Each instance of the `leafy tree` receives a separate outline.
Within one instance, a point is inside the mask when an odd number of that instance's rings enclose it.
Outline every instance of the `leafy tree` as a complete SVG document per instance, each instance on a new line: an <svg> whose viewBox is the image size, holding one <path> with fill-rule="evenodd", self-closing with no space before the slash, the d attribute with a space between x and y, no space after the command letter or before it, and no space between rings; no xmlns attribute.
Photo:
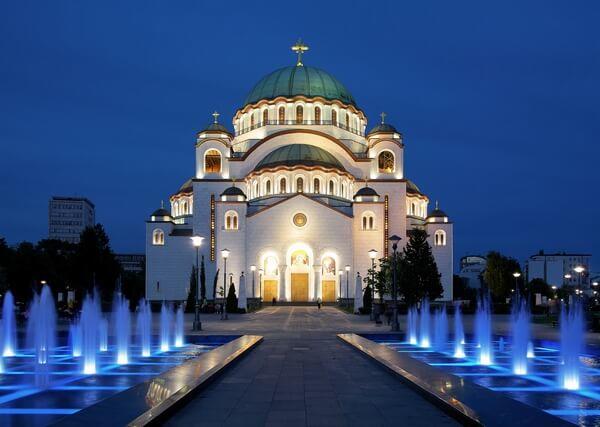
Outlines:
<svg viewBox="0 0 600 427"><path fill-rule="evenodd" d="M363 295L363 307L362 309L364 313L368 314L371 312L372 300L372 289L368 283L364 290Z"/></svg>
<svg viewBox="0 0 600 427"><path fill-rule="evenodd" d="M226 306L227 312L232 313L233 313L237 312L238 308L238 299L236 293L235 287L233 282L231 282L229 288L228 293L227 291Z"/></svg>
<svg viewBox="0 0 600 427"><path fill-rule="evenodd" d="M512 273L521 272L520 265L515 259L507 257L495 251L492 251L487 254L487 262L486 269L483 276L485 285L495 299L501 301L512 295L512 289L515 289L515 278Z"/></svg>
<svg viewBox="0 0 600 427"><path fill-rule="evenodd" d="M439 298L443 293L443 288L440 279L441 275L438 270L429 244L427 241L428 234L423 230L419 229L410 230L408 241L397 264L399 269L398 273L400 294L408 305L413 305L420 301L425 297L433 300Z"/></svg>
<svg viewBox="0 0 600 427"><path fill-rule="evenodd" d="M197 279L196 270L195 266L192 266L189 282L189 288L187 300L185 309L186 313L191 313L195 311L197 283Z"/></svg>
<svg viewBox="0 0 600 427"><path fill-rule="evenodd" d="M7 244L5 239L0 237L0 292L2 295L9 289L8 274L9 267L12 263L13 257L13 251Z"/></svg>

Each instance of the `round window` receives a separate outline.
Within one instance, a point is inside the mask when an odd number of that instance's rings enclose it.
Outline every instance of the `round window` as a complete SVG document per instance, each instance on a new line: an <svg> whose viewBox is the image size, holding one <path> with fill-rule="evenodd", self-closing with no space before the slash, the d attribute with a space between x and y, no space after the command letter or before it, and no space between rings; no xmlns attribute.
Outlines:
<svg viewBox="0 0 600 427"><path fill-rule="evenodd" d="M307 222L307 218L305 214L301 213L298 213L294 215L293 220L294 225L298 226L296 227L301 227L305 226Z"/></svg>

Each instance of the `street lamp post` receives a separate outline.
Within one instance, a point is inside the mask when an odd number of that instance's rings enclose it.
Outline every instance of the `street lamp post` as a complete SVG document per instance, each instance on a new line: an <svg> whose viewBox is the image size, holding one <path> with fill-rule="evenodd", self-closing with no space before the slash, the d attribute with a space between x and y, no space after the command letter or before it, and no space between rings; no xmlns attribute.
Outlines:
<svg viewBox="0 0 600 427"><path fill-rule="evenodd" d="M342 301L342 291L341 293L342 287L342 278L343 272L342 270L338 270L338 278L339 296L339 305L341 305Z"/></svg>
<svg viewBox="0 0 600 427"><path fill-rule="evenodd" d="M264 269L260 268L259 271L259 295L260 293L259 297L261 306L262 306L263 298L263 281Z"/></svg>
<svg viewBox="0 0 600 427"><path fill-rule="evenodd" d="M375 276L375 260L378 254L377 250L373 249L372 249L368 251L369 256L371 260L371 265L372 269L371 274L371 290L372 296L371 313L370 320L374 320L378 321L375 315L375 292L374 288Z"/></svg>
<svg viewBox="0 0 600 427"><path fill-rule="evenodd" d="M402 239L398 235L392 235L388 240L392 242L393 256L392 268L393 276L392 288L393 308L393 318L391 328L392 331L399 331L397 295L397 254L398 242Z"/></svg>
<svg viewBox="0 0 600 427"><path fill-rule="evenodd" d="M579 265L573 269L578 275L578 286L581 290L582 286L582 276L585 271L585 269L583 266Z"/></svg>
<svg viewBox="0 0 600 427"><path fill-rule="evenodd" d="M221 252L224 264L224 273L223 280L224 284L223 293L223 305L221 313L221 320L227 320L228 318L226 307L227 284L227 260L230 253L231 252L227 249L223 249Z"/></svg>
<svg viewBox="0 0 600 427"><path fill-rule="evenodd" d="M201 331L202 327L200 319L200 307L199 292L200 288L199 271L199 249L202 243L203 237L195 235L191 237L192 243L196 250L196 278L195 301L195 315L192 330L197 331Z"/></svg>
<svg viewBox="0 0 600 427"><path fill-rule="evenodd" d="M515 290L517 290L517 299L519 299L521 295L520 296L520 292L518 292L519 288L518 287L518 279L521 275L521 273L519 272L515 272L514 271L513 276L515 279Z"/></svg>
<svg viewBox="0 0 600 427"><path fill-rule="evenodd" d="M346 295L345 293L346 300L346 304L344 305L349 305L348 303L350 302L348 301L349 295L349 272L351 267L350 265L346 265L345 267L346 275Z"/></svg>

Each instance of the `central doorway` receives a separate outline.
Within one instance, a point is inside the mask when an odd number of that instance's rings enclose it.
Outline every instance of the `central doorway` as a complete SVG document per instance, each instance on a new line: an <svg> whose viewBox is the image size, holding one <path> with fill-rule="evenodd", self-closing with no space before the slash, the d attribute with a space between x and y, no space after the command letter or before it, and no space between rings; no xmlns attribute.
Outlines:
<svg viewBox="0 0 600 427"><path fill-rule="evenodd" d="M322 283L322 294L323 296L322 301L325 302L335 302L335 284L336 284L335 280L323 280Z"/></svg>
<svg viewBox="0 0 600 427"><path fill-rule="evenodd" d="M309 277L308 273L291 273L291 298L292 302L308 302L308 287Z"/></svg>

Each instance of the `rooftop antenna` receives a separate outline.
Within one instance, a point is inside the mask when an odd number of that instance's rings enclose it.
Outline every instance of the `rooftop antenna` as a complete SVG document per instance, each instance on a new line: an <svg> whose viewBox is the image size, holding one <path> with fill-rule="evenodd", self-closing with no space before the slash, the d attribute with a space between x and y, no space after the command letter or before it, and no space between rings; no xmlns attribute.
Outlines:
<svg viewBox="0 0 600 427"><path fill-rule="evenodd" d="M303 66L302 60L302 56L305 52L309 50L308 46L302 42L301 38L299 38L295 45L291 46L291 50L297 54L297 66Z"/></svg>

